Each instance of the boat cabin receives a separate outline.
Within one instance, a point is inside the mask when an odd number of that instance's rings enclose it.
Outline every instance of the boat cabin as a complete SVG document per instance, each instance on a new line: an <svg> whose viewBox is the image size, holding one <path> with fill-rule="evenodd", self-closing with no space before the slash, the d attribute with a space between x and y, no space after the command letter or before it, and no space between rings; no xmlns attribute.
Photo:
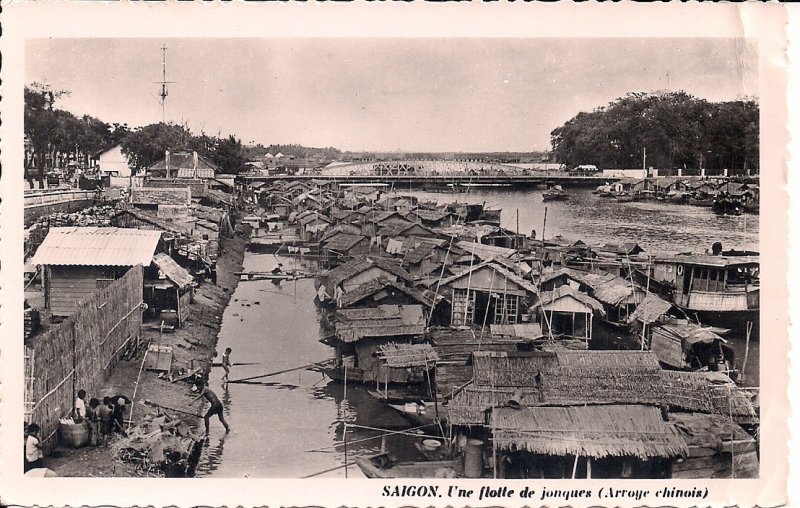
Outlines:
<svg viewBox="0 0 800 508"><path fill-rule="evenodd" d="M657 281L674 285L673 302L682 308L698 311L729 312L759 310L759 277L760 265L758 256L679 255L668 258L656 259L653 266L653 278Z"/></svg>

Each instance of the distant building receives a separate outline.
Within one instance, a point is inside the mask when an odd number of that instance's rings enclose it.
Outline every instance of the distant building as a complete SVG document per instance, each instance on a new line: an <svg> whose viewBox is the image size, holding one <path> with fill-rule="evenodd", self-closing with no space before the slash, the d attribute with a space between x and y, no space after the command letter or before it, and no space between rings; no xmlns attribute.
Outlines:
<svg viewBox="0 0 800 508"><path fill-rule="evenodd" d="M196 151L191 152L181 150L173 153L169 151L165 151L165 157L148 168L151 175L169 178L204 179L213 179L219 170L217 166L203 157L198 155Z"/></svg>
<svg viewBox="0 0 800 508"><path fill-rule="evenodd" d="M130 177L133 172L128 157L122 151L122 146L119 144L102 152L97 156L99 172L105 175L116 177Z"/></svg>

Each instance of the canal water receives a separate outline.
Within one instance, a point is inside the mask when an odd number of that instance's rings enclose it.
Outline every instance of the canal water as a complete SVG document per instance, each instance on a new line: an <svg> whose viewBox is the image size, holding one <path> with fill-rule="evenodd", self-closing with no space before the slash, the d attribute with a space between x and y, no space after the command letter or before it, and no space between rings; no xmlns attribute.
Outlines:
<svg viewBox="0 0 800 508"><path fill-rule="evenodd" d="M519 233L529 234L535 229L539 240L543 231L546 239L559 235L572 240L582 240L588 244L595 244L637 242L649 253L703 252L718 240L727 248L758 250L759 226L758 215L720 216L712 212L711 208L651 201L619 203L614 199L592 194L591 189L566 189L570 200L544 202L541 195L544 190L474 187L463 193L439 193L415 191L395 191L399 194L416 196L422 200L444 203L458 202L485 203L485 207L502 209L501 225L513 231L517 231L517 210L519 218ZM545 208L547 208L547 220L544 224Z"/></svg>
<svg viewBox="0 0 800 508"><path fill-rule="evenodd" d="M196 470L196 477L302 477L328 470L325 477L363 477L357 466L340 467L356 455L374 454L380 450L382 432L358 427L363 426L394 430L410 427L407 421L393 410L382 405L367 393L368 387L347 384L346 400L343 385L331 382L320 373L302 369L257 380L252 384L222 383L223 369L213 368L209 386L221 399L232 431L227 434L215 416L211 421L211 432ZM275 283L271 281L241 281L224 313L217 350L221 352L230 347L233 366L230 379L234 380L288 369L324 360L332 356L334 350L318 341L325 336L319 312L314 303L315 290L312 279ZM246 252L243 271L268 271L276 266L278 259L274 255ZM422 440L413 436L393 435L387 439L387 447L405 458L416 457L412 442ZM285 268L293 267L304 268L295 259L280 259ZM348 421L348 450L342 446L344 426L341 421ZM310 263L306 268L317 269Z"/></svg>
<svg viewBox="0 0 800 508"><path fill-rule="evenodd" d="M232 431L227 435L216 417L211 422L211 432L196 470L197 477L340 477L364 477L355 465L341 467L355 457L379 452L381 431L366 428L394 430L411 426L398 413L374 400L366 391L372 388L348 383L346 396L343 386L310 370L298 370L256 380L260 384L222 383L222 368L213 368L209 386L221 397ZM589 190L570 190L570 202L548 202L546 238L559 234L591 243L637 242L649 251L702 251L718 240L727 248L758 249L758 216L718 217L708 209L651 202L620 203L591 194ZM328 359L334 350L318 341L330 332L322 326L312 279L293 281L252 281L240 282L224 314L217 351L233 348L231 380L274 372ZM484 202L489 206L503 208L502 225L516 230L516 213L519 209L520 232L541 231L545 205L541 199L541 191L473 190L466 194L413 192L421 198L447 202L457 201ZM419 458L413 444L423 437L394 435L387 437L386 448L401 459ZM247 251L243 271L269 271L279 262L277 256ZM758 385L758 341L750 344L747 384ZM288 268L316 269L316 265L283 258L279 260ZM732 341L740 362L744 356L743 340ZM347 425L347 451L343 445L344 421Z"/></svg>

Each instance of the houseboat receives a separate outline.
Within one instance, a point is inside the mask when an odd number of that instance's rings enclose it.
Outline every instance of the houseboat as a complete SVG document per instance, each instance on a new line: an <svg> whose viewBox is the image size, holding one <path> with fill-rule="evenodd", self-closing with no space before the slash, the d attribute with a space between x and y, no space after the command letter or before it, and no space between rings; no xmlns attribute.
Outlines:
<svg viewBox="0 0 800 508"><path fill-rule="evenodd" d="M746 323L752 323L753 335L758 336L759 302L759 258L756 252L745 255L729 255L734 253L729 251L728 255L684 254L654 259L652 270L652 278L669 292L664 296L692 318L708 325L746 329Z"/></svg>

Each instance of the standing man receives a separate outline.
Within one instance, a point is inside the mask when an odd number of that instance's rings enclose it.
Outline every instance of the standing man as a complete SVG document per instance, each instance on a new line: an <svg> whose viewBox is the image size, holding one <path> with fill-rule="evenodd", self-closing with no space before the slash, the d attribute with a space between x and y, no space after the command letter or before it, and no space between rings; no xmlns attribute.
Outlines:
<svg viewBox="0 0 800 508"><path fill-rule="evenodd" d="M196 385L199 392L199 395L188 405L191 406L204 397L211 405L204 417L205 429L206 437L209 433L209 423L210 417L216 414L226 430L226 433L230 432L230 428L224 418L223 411L223 405L215 393L207 387L203 381L198 381Z"/></svg>

